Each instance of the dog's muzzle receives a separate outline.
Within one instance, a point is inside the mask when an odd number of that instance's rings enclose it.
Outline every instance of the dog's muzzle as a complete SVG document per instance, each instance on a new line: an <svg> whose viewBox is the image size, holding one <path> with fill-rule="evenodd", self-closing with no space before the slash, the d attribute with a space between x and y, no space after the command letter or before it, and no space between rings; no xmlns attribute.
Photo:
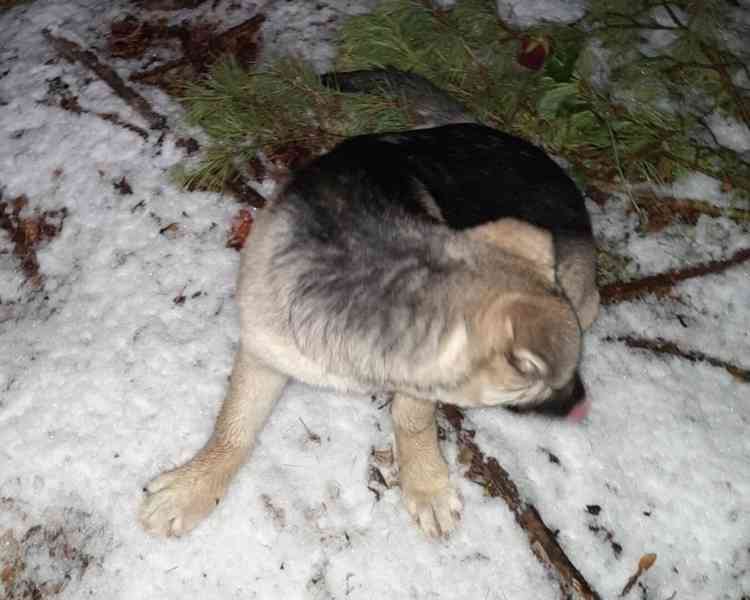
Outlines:
<svg viewBox="0 0 750 600"><path fill-rule="evenodd" d="M590 408L590 402L587 398L585 388L577 370L573 377L565 386L559 389L554 389L548 398L536 404L515 406L508 406L509 410L518 413L532 413L559 418L564 417L577 422L581 421L588 413Z"/></svg>

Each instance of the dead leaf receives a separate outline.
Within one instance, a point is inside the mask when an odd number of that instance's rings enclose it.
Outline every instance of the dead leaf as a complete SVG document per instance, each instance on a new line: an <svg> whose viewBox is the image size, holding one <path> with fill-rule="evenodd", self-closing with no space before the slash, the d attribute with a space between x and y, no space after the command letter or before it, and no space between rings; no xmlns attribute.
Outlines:
<svg viewBox="0 0 750 600"><path fill-rule="evenodd" d="M643 555L639 561L638 569L642 571L646 571L652 567L656 560L657 556L655 553L649 553Z"/></svg>
<svg viewBox="0 0 750 600"><path fill-rule="evenodd" d="M639 561L637 571L628 580L620 594L620 598L628 594L635 585L642 574L652 567L656 560L657 556L655 553L648 553L643 555L642 555Z"/></svg>
<svg viewBox="0 0 750 600"><path fill-rule="evenodd" d="M230 234L227 243L227 247L233 248L240 251L243 247L252 227L253 219L250 209L241 209L233 219L230 228Z"/></svg>

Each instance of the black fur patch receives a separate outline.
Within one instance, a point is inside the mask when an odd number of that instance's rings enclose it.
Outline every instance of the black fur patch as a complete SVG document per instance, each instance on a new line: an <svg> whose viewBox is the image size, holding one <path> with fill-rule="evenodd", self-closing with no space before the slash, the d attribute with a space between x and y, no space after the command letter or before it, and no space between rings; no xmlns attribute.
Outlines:
<svg viewBox="0 0 750 600"><path fill-rule="evenodd" d="M530 413L553 417L565 417L572 411L574 407L585 400L586 394L584 385L577 370L572 379L562 388L558 390L554 390L550 398L539 404L526 407L510 407L510 411L518 413Z"/></svg>
<svg viewBox="0 0 750 600"><path fill-rule="evenodd" d="M476 226L505 217L515 217L560 235L591 238L591 222L583 198L573 181L544 151L523 139L476 124L459 124L406 132L359 136L344 142L309 166L309 170L332 178L355 179L370 191L357 195L356 200L364 203L368 211L386 213L395 206L412 215L434 221L418 198L416 181L431 194L448 225L459 230ZM302 172L297 182L315 180Z"/></svg>

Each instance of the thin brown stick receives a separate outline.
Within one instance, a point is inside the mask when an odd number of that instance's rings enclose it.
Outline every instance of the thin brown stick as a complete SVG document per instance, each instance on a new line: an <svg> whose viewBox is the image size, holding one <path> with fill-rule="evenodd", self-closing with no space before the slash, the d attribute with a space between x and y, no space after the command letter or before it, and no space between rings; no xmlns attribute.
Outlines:
<svg viewBox="0 0 750 600"><path fill-rule="evenodd" d="M640 208L646 213L648 220L645 227L649 231L658 231L670 224L676 219L684 223L694 225L703 214L714 218L725 217L736 222L750 222L750 210L728 206L718 206L703 200L665 195L659 195L651 188L638 188L627 190L621 186L610 184L606 182L597 182L587 189L587 193L596 203L601 204L609 198L617 199L628 193L635 200Z"/></svg>
<svg viewBox="0 0 750 600"><path fill-rule="evenodd" d="M623 343L630 348L645 350L658 354L664 354L688 360L692 363L701 362L716 367L724 369L740 381L750 384L750 370L695 350L686 350L681 348L674 342L657 337L653 339L636 337L627 335L615 337L611 336L606 337L603 341Z"/></svg>
<svg viewBox="0 0 750 600"><path fill-rule="evenodd" d="M133 132L140 136L142 139L147 140L149 135L147 131L144 129L126 121L118 115L114 113L94 112L95 113L90 113L106 121ZM83 110L84 114L90 111Z"/></svg>
<svg viewBox="0 0 750 600"><path fill-rule="evenodd" d="M64 110L77 115L91 115L119 126L135 133L145 140L149 137L148 131L124 120L118 115L114 113L97 112L88 110L81 107L76 96L65 93L59 97L59 100L56 105L51 103L52 98L50 98L50 105L57 106Z"/></svg>
<svg viewBox="0 0 750 600"><path fill-rule="evenodd" d="M455 406L441 406L442 413L451 424L456 432L459 446L459 455L469 466L465 476L472 481L484 487L488 495L502 498L514 514L515 520L525 532L532 550L542 564L551 570L556 576L563 598L575 600L600 600L600 596L596 593L569 559L558 542L555 534L545 524L536 508L522 499L519 490L506 471L495 458L485 456L473 440L474 432L463 427L463 413Z"/></svg>
<svg viewBox="0 0 750 600"><path fill-rule="evenodd" d="M187 66L191 64L191 62L187 57L183 56L183 57L169 61L150 69L132 74L128 79L132 81L145 81L147 84L158 80L174 69Z"/></svg>
<svg viewBox="0 0 750 600"><path fill-rule="evenodd" d="M255 208L263 208L266 203L266 199L250 185L249 181L237 171L234 176L228 179L225 183L226 189L233 193L238 202L242 204L246 204Z"/></svg>
<svg viewBox="0 0 750 600"><path fill-rule="evenodd" d="M616 282L603 286L599 291L602 304L608 305L634 299L647 294L654 294L660 297L669 293L676 284L682 281L707 275L722 273L728 269L741 264L750 260L750 247L738 251L728 258L700 264L682 269L669 271L626 282Z"/></svg>
<svg viewBox="0 0 750 600"><path fill-rule="evenodd" d="M68 61L80 63L94 73L103 81L124 101L143 117L148 123L150 128L156 130L166 129L166 118L153 110L147 100L137 92L129 87L117 73L109 66L101 62L95 54L89 50L85 50L76 43L70 40L56 36L45 30L44 35L59 53Z"/></svg>

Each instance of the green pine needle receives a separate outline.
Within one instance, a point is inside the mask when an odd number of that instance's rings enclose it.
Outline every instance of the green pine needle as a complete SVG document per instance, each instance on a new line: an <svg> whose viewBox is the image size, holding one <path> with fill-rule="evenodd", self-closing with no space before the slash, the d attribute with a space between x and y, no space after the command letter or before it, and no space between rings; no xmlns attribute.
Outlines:
<svg viewBox="0 0 750 600"><path fill-rule="evenodd" d="M576 26L544 26L522 34L551 39L552 52L539 72L523 68L516 61L521 33L512 30L497 19L493 0L461 0L452 11L435 11L428 2L413 0L384 0L373 13L350 18L343 27L336 69L341 70L390 66L424 75L465 104L484 123L523 136L568 160L577 176L585 180L670 182L683 172L697 170L731 182L735 189L750 192L750 165L733 151L714 145L707 137L701 118L715 109L742 119L747 115L747 93L731 87L731 76L746 65L747 57L734 55L723 39L722 26L728 17L726 2L673 3L677 22L669 22L674 39L666 50L649 57L638 52L643 31L660 31L665 3L648 0L606 0L594 3L584 22ZM268 158L283 157L290 148L300 148L310 156L318 155L349 135L412 128L416 121L406 101L391 94L343 94L322 86L312 68L297 59L284 59L251 74L230 61L218 65L207 80L188 86L185 98L191 122L202 126L214 142L197 168L186 175L188 184L219 188L260 151ZM590 46L595 39L609 54L609 78L605 89L593 85Z"/></svg>

